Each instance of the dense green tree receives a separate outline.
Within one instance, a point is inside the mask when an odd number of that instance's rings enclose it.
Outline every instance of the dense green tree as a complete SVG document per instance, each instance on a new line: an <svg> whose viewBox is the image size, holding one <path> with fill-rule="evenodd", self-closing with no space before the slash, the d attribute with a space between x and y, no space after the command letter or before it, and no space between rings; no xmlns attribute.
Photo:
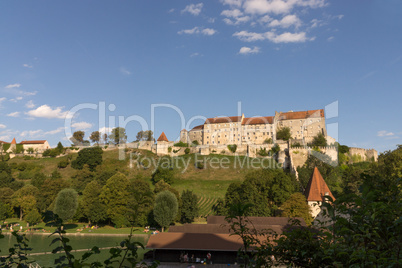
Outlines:
<svg viewBox="0 0 402 268"><path fill-rule="evenodd" d="M136 141L152 141L154 140L153 136L153 132L150 130L142 131L142 130L138 132L136 136Z"/></svg>
<svg viewBox="0 0 402 268"><path fill-rule="evenodd" d="M26 185L14 193L12 197L12 203L15 208L19 209L20 215L20 220L22 220L24 215L26 214L33 209L36 208L37 198L37 197L39 193L39 189L31 185Z"/></svg>
<svg viewBox="0 0 402 268"><path fill-rule="evenodd" d="M327 141L325 136L320 132L321 133L319 133L314 137L312 143L311 141L311 146L318 146L323 147L327 146Z"/></svg>
<svg viewBox="0 0 402 268"><path fill-rule="evenodd" d="M289 141L287 140L291 139L291 131L289 127L281 127L283 128L279 128L276 132L276 139L280 140Z"/></svg>
<svg viewBox="0 0 402 268"><path fill-rule="evenodd" d="M227 208L226 208L224 199L220 198L218 198L216 202L212 207L212 209L214 213L214 215L220 216L224 216L227 215Z"/></svg>
<svg viewBox="0 0 402 268"><path fill-rule="evenodd" d="M83 192L88 183L94 180L95 174L95 172L92 172L89 168L89 166L85 164L82 170L76 171L75 174L72 175L71 180L71 186L80 194Z"/></svg>
<svg viewBox="0 0 402 268"><path fill-rule="evenodd" d="M85 188L83 192L81 204L83 215L89 220L89 224L96 223L103 221L107 218L105 205L100 201L100 195L102 188L97 181L93 181L88 183Z"/></svg>
<svg viewBox="0 0 402 268"><path fill-rule="evenodd" d="M178 203L177 199L175 195L169 191L164 191L157 194L155 201L154 209L153 211L154 217L156 221L162 228L162 232L163 232L165 227L166 229L173 221L176 217L178 212Z"/></svg>
<svg viewBox="0 0 402 268"><path fill-rule="evenodd" d="M72 219L77 210L78 206L78 193L73 189L71 189L67 188L60 191L57 196L55 202L55 204L53 212L58 215L60 219L62 219L64 223L65 222Z"/></svg>
<svg viewBox="0 0 402 268"><path fill-rule="evenodd" d="M81 170L84 166L85 164L88 165L90 170L94 171L97 166L102 164L102 160L103 150L99 147L94 147L92 148L86 148L79 151L78 154L77 158L73 161L72 160L71 166L75 169L79 169Z"/></svg>
<svg viewBox="0 0 402 268"><path fill-rule="evenodd" d="M95 131L93 132L92 132L90 136L90 140L94 143L98 144L100 140L100 133L99 131Z"/></svg>
<svg viewBox="0 0 402 268"><path fill-rule="evenodd" d="M55 150L56 148L60 155L61 154L64 152L64 147L61 142L58 142L57 147L56 146Z"/></svg>
<svg viewBox="0 0 402 268"><path fill-rule="evenodd" d="M0 161L0 187L10 187L12 182L14 181L14 178L13 178L11 173L12 171L10 167L7 163L8 162Z"/></svg>
<svg viewBox="0 0 402 268"><path fill-rule="evenodd" d="M49 209L52 210L53 204L59 192L63 189L69 187L69 185L65 180L60 178L58 179L51 178L47 178L43 183L40 189L40 193L38 199L38 207L40 212L44 212Z"/></svg>
<svg viewBox="0 0 402 268"><path fill-rule="evenodd" d="M106 207L107 216L116 224L118 220L125 216L127 212L127 208L129 193L128 189L129 187L129 181L125 175L119 172L110 178L103 187L100 196L101 201Z"/></svg>
<svg viewBox="0 0 402 268"><path fill-rule="evenodd" d="M72 138L71 136L70 141L74 144L72 145L78 146L83 144L84 140L85 132L83 131L76 131L75 133L74 131Z"/></svg>
<svg viewBox="0 0 402 268"><path fill-rule="evenodd" d="M128 204L127 217L134 226L146 226L148 221L148 215L152 210L154 202L154 194L152 191L148 182L144 180L140 179L134 179L130 180Z"/></svg>
<svg viewBox="0 0 402 268"><path fill-rule="evenodd" d="M36 208L32 210L25 216L25 221L29 223L30 226L36 225L36 224L41 222L42 220L41 216L37 209Z"/></svg>
<svg viewBox="0 0 402 268"><path fill-rule="evenodd" d="M299 217L303 218L305 222L309 225L310 225L312 221L312 217L310 211L310 207L307 203L306 197L301 193L300 192L296 192L290 196L288 200L285 201L281 207L282 211L282 216L287 217Z"/></svg>
<svg viewBox="0 0 402 268"><path fill-rule="evenodd" d="M166 183L171 185L174 181L174 170L171 168L166 168L158 167L153 173L151 179L152 183L155 184L162 180Z"/></svg>
<svg viewBox="0 0 402 268"><path fill-rule="evenodd" d="M12 202L12 195L14 194L14 190L9 187L4 187L0 188L0 202L8 204L11 204Z"/></svg>
<svg viewBox="0 0 402 268"><path fill-rule="evenodd" d="M237 183L231 184L228 189L225 198L225 203L226 207L239 203L249 203L254 205L248 210L249 216L275 216L279 206L289 198L292 193L294 193L297 187L297 182L294 176L284 172L282 169L262 169L260 170L252 171L247 174L245 179L241 184Z"/></svg>
<svg viewBox="0 0 402 268"><path fill-rule="evenodd" d="M127 137L125 128L119 127L115 127L117 128L113 128L110 135L109 136L109 140L113 141L114 144L119 145L117 144L122 144L126 143Z"/></svg>
<svg viewBox="0 0 402 268"><path fill-rule="evenodd" d="M189 223L193 222L195 218L199 216L198 198L196 194L192 191L188 190L184 190L182 193L181 198L181 210L180 208L181 217L180 221L183 223Z"/></svg>
<svg viewBox="0 0 402 268"><path fill-rule="evenodd" d="M102 135L102 139L104 143L104 144L108 144L108 135L109 134L105 133Z"/></svg>
<svg viewBox="0 0 402 268"><path fill-rule="evenodd" d="M8 204L0 201L0 221L1 225L4 225L4 221L8 218L12 216L13 212L13 211L12 207Z"/></svg>

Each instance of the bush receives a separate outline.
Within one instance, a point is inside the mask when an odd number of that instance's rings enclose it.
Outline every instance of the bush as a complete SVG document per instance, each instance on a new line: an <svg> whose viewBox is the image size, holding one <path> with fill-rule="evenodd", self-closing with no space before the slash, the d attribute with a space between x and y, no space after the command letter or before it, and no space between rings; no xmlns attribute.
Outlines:
<svg viewBox="0 0 402 268"><path fill-rule="evenodd" d="M287 140L291 139L291 131L289 127L285 127L278 129L276 134L276 138L280 140L289 141Z"/></svg>
<svg viewBox="0 0 402 268"><path fill-rule="evenodd" d="M230 152L231 151L233 153L235 153L237 149L237 145L235 144L231 144L233 145L229 145L227 146Z"/></svg>
<svg viewBox="0 0 402 268"><path fill-rule="evenodd" d="M189 147L188 143L185 143L181 141L179 142L174 144L174 146L179 147Z"/></svg>
<svg viewBox="0 0 402 268"><path fill-rule="evenodd" d="M67 167L69 165L69 161L67 160L63 160L58 163L58 168L62 169Z"/></svg>
<svg viewBox="0 0 402 268"><path fill-rule="evenodd" d="M300 147L301 147L301 144L298 142L296 142L292 144L291 147L291 148Z"/></svg>
<svg viewBox="0 0 402 268"><path fill-rule="evenodd" d="M198 146L199 144L200 143L196 140L192 141L192 143L193 146Z"/></svg>
<svg viewBox="0 0 402 268"><path fill-rule="evenodd" d="M190 152L190 148L187 148L184 150L185 154L189 154Z"/></svg>
<svg viewBox="0 0 402 268"><path fill-rule="evenodd" d="M272 144L273 143L272 138L266 138L263 143L264 144Z"/></svg>
<svg viewBox="0 0 402 268"><path fill-rule="evenodd" d="M280 151L280 146L277 144L276 144L271 148L270 153L272 155L274 155Z"/></svg>
<svg viewBox="0 0 402 268"><path fill-rule="evenodd" d="M24 152L25 151L22 144L17 144L16 147L16 153L19 154Z"/></svg>
<svg viewBox="0 0 402 268"><path fill-rule="evenodd" d="M40 213L38 212L36 208L32 210L25 216L25 221L29 223L30 226L36 225L36 224L41 222L42 221Z"/></svg>
<svg viewBox="0 0 402 268"><path fill-rule="evenodd" d="M172 151L172 147L168 147L168 152L171 153Z"/></svg>
<svg viewBox="0 0 402 268"><path fill-rule="evenodd" d="M269 154L269 153L266 148L260 148L260 149L257 153L258 155L263 156L268 156Z"/></svg>
<svg viewBox="0 0 402 268"><path fill-rule="evenodd" d="M174 173L173 169L168 168L164 168L158 167L152 175L151 180L153 184L155 184L162 180L166 183L168 184L172 184L174 179Z"/></svg>
<svg viewBox="0 0 402 268"><path fill-rule="evenodd" d="M44 151L43 154L44 157L51 157L53 158L59 155L61 153L56 149L48 149Z"/></svg>
<svg viewBox="0 0 402 268"><path fill-rule="evenodd" d="M198 161L195 163L195 167L198 169L204 169L204 162L200 161Z"/></svg>
<svg viewBox="0 0 402 268"><path fill-rule="evenodd" d="M91 148L86 148L78 152L78 157L73 161L71 163L72 168L81 170L84 166L86 164L88 165L91 171L94 171L97 166L101 164L102 164L103 159L102 161L103 150L99 147L95 147Z"/></svg>
<svg viewBox="0 0 402 268"><path fill-rule="evenodd" d="M3 144L3 151L5 152L10 148L11 144Z"/></svg>

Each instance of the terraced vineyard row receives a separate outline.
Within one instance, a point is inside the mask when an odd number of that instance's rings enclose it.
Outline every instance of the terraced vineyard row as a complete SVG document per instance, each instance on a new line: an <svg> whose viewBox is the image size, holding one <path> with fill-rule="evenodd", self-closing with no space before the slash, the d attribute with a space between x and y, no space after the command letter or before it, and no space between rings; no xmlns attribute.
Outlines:
<svg viewBox="0 0 402 268"><path fill-rule="evenodd" d="M198 204L200 211L200 216L205 216L203 217L214 214L213 213L212 210L212 206L216 203L218 198L205 196L206 195L201 195L203 196L199 196Z"/></svg>

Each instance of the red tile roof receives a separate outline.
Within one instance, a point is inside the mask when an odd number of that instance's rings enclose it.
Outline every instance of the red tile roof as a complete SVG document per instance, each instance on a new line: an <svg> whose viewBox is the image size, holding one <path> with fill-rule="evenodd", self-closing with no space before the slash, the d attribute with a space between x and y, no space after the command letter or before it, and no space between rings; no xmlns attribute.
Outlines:
<svg viewBox="0 0 402 268"><path fill-rule="evenodd" d="M204 125L200 125L196 126L189 131L200 130L204 129Z"/></svg>
<svg viewBox="0 0 402 268"><path fill-rule="evenodd" d="M244 118L242 122L242 125L248 125L265 124L272 124L273 122L274 117L272 116L266 116L264 117L258 117Z"/></svg>
<svg viewBox="0 0 402 268"><path fill-rule="evenodd" d="M240 122L242 117L240 116L234 116L230 117L222 117L208 118L205 122L205 124L210 124L223 123Z"/></svg>
<svg viewBox="0 0 402 268"><path fill-rule="evenodd" d="M168 140L164 132L162 132L160 136L157 140L158 141L164 141L168 142Z"/></svg>
<svg viewBox="0 0 402 268"><path fill-rule="evenodd" d="M0 139L0 144L9 144L9 142L1 141Z"/></svg>
<svg viewBox="0 0 402 268"><path fill-rule="evenodd" d="M320 110L310 110L306 111L290 112L280 113L279 118L281 120L291 120L300 119L313 118L324 117L324 110L322 109L318 109Z"/></svg>
<svg viewBox="0 0 402 268"><path fill-rule="evenodd" d="M45 140L35 140L31 141L23 141L19 144L43 144L47 141Z"/></svg>
<svg viewBox="0 0 402 268"><path fill-rule="evenodd" d="M15 137L14 137L11 143L12 144L16 144L16 140Z"/></svg>
<svg viewBox="0 0 402 268"><path fill-rule="evenodd" d="M310 181L309 181L305 191L305 194L307 201L325 201L325 196L330 196L335 202L335 198L332 194L329 188L325 182L317 167L315 167L312 175Z"/></svg>

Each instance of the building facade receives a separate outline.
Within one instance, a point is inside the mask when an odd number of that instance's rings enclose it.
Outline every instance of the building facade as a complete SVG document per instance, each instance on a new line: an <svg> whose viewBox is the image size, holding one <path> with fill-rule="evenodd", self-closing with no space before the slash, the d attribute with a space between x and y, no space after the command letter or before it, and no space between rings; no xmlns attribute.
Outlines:
<svg viewBox="0 0 402 268"><path fill-rule="evenodd" d="M222 117L209 118L201 125L195 127L189 131L183 129L180 134L180 141L187 143L192 143L196 140L199 145L214 145L237 144L259 144L276 142L276 134L279 129L286 127L290 129L292 138L300 140L311 141L313 137L320 133L326 136L326 131L324 109L314 110L294 112L293 111L285 112L276 112L274 116L251 117L247 118L243 114L242 116Z"/></svg>

